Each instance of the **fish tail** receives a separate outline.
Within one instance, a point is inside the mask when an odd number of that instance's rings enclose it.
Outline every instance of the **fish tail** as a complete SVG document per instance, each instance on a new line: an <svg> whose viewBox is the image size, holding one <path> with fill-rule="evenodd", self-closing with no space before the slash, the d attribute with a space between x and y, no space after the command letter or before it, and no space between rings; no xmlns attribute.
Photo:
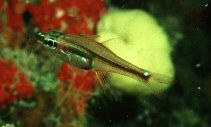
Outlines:
<svg viewBox="0 0 211 127"><path fill-rule="evenodd" d="M151 73L150 76L150 78L146 81L144 81L144 84L151 89L152 93L156 95L158 98L162 99L164 98L166 93L165 92L161 92L161 91L165 91L170 85L171 84L173 83L173 78L170 77L162 74L155 73Z"/></svg>

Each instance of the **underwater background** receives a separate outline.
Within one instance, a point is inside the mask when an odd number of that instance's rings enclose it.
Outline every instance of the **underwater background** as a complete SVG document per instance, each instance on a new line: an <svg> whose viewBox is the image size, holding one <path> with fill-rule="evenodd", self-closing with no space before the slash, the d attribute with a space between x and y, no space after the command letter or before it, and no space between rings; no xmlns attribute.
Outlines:
<svg viewBox="0 0 211 127"><path fill-rule="evenodd" d="M211 3L209 0L197 1L188 0L184 1L180 0L163 0L161 1L153 0L48 0L0 0L0 127L36 127L40 126L45 127L191 127L211 127L211 121L211 40L210 36L211 32ZM168 65L174 67L165 73L174 76L174 81L166 89L166 94L164 98L160 99L152 94L142 94L131 88L131 84L122 82L117 85L112 85L106 93L103 92L97 77L94 71L86 71L73 67L58 59L48 50L37 42L35 36L37 32L41 31L46 32L52 30L57 30L65 33L84 34L100 34L101 27L108 28L112 30L118 29L123 36L116 37L118 38L133 37L137 31L147 31L143 26L147 26L147 23L153 21L163 32L159 37L164 36L168 38L168 46L171 51L169 59L160 59L156 57L140 58L135 57L142 63L146 59L150 60L152 68L158 69L155 67L164 68ZM133 10L140 11L147 15L148 19L143 19L140 23L138 17L131 17L131 13L126 15L126 11L131 11ZM155 38L153 34L157 34L153 28L149 27L151 31L139 38ZM104 20L113 10L118 11L113 20ZM117 25L130 18L130 24L124 26L124 28L117 28ZM137 29L130 32L127 28L135 24ZM159 55L159 51L152 50L151 52ZM124 19L120 15L119 11L125 15ZM117 24L111 25L118 19L120 19ZM139 25L144 29L138 30ZM128 55L133 49L127 51ZM154 64L151 60L157 60ZM146 91L143 87L140 91ZM151 43L150 47L155 47ZM168 60L171 64L166 64ZM123 83L125 87L120 87Z"/></svg>

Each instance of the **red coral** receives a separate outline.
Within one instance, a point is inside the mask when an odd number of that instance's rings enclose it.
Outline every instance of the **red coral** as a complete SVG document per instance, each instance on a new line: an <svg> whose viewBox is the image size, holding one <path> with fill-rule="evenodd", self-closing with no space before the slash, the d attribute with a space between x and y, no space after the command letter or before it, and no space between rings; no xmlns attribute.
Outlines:
<svg viewBox="0 0 211 127"><path fill-rule="evenodd" d="M31 97L32 95L33 92L34 94L34 89L31 83L25 79L26 75L24 73L20 73L18 76L18 81L15 86L14 91L18 92L17 93L17 98L22 98L27 99Z"/></svg>
<svg viewBox="0 0 211 127"><path fill-rule="evenodd" d="M21 1L23 0L8 0L8 6L6 10L7 18L7 27L11 29L12 31L17 32L23 34L24 30L22 15L24 13L26 5L25 7L25 4Z"/></svg>
<svg viewBox="0 0 211 127"><path fill-rule="evenodd" d="M99 19L100 15L105 12L106 8L105 2L102 0L62 0L64 1L57 0L53 1L55 2L50 2L47 0L44 0L40 1L39 5L30 4L27 6L27 10L32 14L35 24L43 31L47 31L53 29L59 29L69 33L75 32L73 33L89 33L89 34L93 33L93 28L89 27L95 25Z"/></svg>
<svg viewBox="0 0 211 127"><path fill-rule="evenodd" d="M83 20L79 20L81 21L76 22L71 25L66 29L63 31L66 33L82 34L81 33L93 34L94 30L93 32L93 29L89 28L87 22Z"/></svg>
<svg viewBox="0 0 211 127"><path fill-rule="evenodd" d="M72 67L65 63L64 62L61 66L60 71L59 69L58 77L61 82L60 92L63 92L60 94L65 95L67 95L66 93L68 93L68 99L67 101L70 103L73 110L76 115L78 115L83 116L85 113L85 106L90 98L91 97L91 93L95 91L96 87L96 84L98 84L98 79L97 79L94 71L87 71L78 69L78 71L73 71L73 68L75 67ZM70 90L67 88L68 86L72 88Z"/></svg>
<svg viewBox="0 0 211 127"><path fill-rule="evenodd" d="M70 68L68 64L62 63L61 67L59 71L58 76L59 80L64 82L71 81L72 77L73 77L73 73L71 68Z"/></svg>
<svg viewBox="0 0 211 127"><path fill-rule="evenodd" d="M21 73L18 73L18 71L16 67L12 61L6 62L2 59L0 59L0 96L0 108L5 108L10 104L17 100L22 99L26 99L30 98L33 94L34 93L34 89L32 85L25 79L25 74Z"/></svg>
<svg viewBox="0 0 211 127"><path fill-rule="evenodd" d="M7 20L7 27L16 32L24 33L23 32L23 25L22 16L18 14L15 13L14 10L10 9L7 9L7 17L8 15Z"/></svg>
<svg viewBox="0 0 211 127"><path fill-rule="evenodd" d="M3 14L0 16L5 15L7 15L2 17L1 16L0 25L0 32L4 32L1 34L6 38L7 42L12 42L12 45L19 45L22 41L25 27L24 29L24 27L23 18L22 20L23 15L22 15L25 11L25 9L26 5L24 4L22 0L9 0L5 1L1 0L0 3L0 10ZM4 26L5 27L4 31L2 31L2 27Z"/></svg>
<svg viewBox="0 0 211 127"><path fill-rule="evenodd" d="M106 10L106 6L105 1L101 0L62 0L64 1L56 0L52 2L48 0L41 0L39 4L31 4L33 3L26 4L21 0L8 0L6 1L0 0L0 12L3 8L6 15L6 19L3 18L4 22L0 21L0 31L2 30L2 26L6 26L7 28L5 32L6 38L8 42L13 42L13 44L19 45L22 41L25 28L23 20L23 12L27 11L32 14L35 25L43 31L46 31L54 29L60 30L67 33L84 33L93 34L96 24L101 16ZM6 5L5 8L2 7ZM5 1L7 4L4 4Z"/></svg>
<svg viewBox="0 0 211 127"><path fill-rule="evenodd" d="M105 0L72 0L70 5L74 7L79 9L78 15L86 17L90 17L93 21L95 24L99 19L101 14L105 12L106 10L106 5L104 1Z"/></svg>
<svg viewBox="0 0 211 127"><path fill-rule="evenodd" d="M4 62L1 58L0 60L0 74L1 74L0 78L0 82L5 84L8 85L13 83L13 78L14 80L16 73L17 75L17 69L14 64L14 63L10 61L6 63L7 62Z"/></svg>
<svg viewBox="0 0 211 127"><path fill-rule="evenodd" d="M47 31L51 29L59 29L61 25L61 22L62 18L57 18L55 17L56 13L56 9L54 4L52 4L47 0L43 0L41 1L40 1L39 5L30 4L27 6L27 10L32 14L34 21L35 24L43 31Z"/></svg>
<svg viewBox="0 0 211 127"><path fill-rule="evenodd" d="M91 92L95 90L95 86L98 82L97 77L96 79L96 75L94 71L89 71L81 70L79 71L83 71L83 74L79 73L75 71L72 71L71 67L68 64L64 63L61 66L60 71L59 69L58 76L59 80L65 83L70 83L70 80L74 87L75 88L81 91L86 92Z"/></svg>
<svg viewBox="0 0 211 127"><path fill-rule="evenodd" d="M78 74L75 76L73 80L74 80L73 85L74 87L81 90L82 91L86 92L90 92L95 90L95 86L97 83L95 72L91 71L89 71L85 74L87 75L82 75Z"/></svg>
<svg viewBox="0 0 211 127"><path fill-rule="evenodd" d="M3 0L0 0L0 11L3 7Z"/></svg>

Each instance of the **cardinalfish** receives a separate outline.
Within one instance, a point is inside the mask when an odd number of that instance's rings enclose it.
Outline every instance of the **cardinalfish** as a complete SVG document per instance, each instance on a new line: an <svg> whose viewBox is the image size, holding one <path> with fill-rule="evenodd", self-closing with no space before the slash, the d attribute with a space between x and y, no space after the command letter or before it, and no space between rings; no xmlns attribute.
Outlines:
<svg viewBox="0 0 211 127"><path fill-rule="evenodd" d="M163 84L168 84L172 82L172 78L169 77L161 74L151 72L147 70L140 68L121 58L116 54L114 53L108 48L106 46L107 43L105 42L100 43L95 40L97 36L97 35L75 34L67 34L55 31L45 32L39 32L36 37L39 43L40 42L41 43L46 47L52 50L56 53L58 57L64 61L69 64L85 70L93 70L96 72L110 72L115 73L132 78L138 81L143 82L146 86L150 88L154 94L158 95L157 91L153 89L151 82L153 81L156 82Z"/></svg>

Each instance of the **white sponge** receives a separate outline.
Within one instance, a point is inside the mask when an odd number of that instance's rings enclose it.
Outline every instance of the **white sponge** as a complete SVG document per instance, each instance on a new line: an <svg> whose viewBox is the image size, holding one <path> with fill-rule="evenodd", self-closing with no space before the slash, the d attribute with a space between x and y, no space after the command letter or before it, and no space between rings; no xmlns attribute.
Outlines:
<svg viewBox="0 0 211 127"><path fill-rule="evenodd" d="M108 46L113 52L122 58L131 63L143 69L148 70L152 72L158 73L172 77L174 77L174 68L171 59L171 53L172 49L169 43L168 37L162 28L158 23L152 16L145 12L141 10L113 10L103 17L99 23L97 29L97 34L100 35L99 41L102 42L109 39L114 38ZM120 89L130 93L147 94L152 93L146 86L137 81L133 79L116 74L111 73L109 77L111 84ZM168 88L172 84L166 84L160 88L159 88L157 92L160 92Z"/></svg>

